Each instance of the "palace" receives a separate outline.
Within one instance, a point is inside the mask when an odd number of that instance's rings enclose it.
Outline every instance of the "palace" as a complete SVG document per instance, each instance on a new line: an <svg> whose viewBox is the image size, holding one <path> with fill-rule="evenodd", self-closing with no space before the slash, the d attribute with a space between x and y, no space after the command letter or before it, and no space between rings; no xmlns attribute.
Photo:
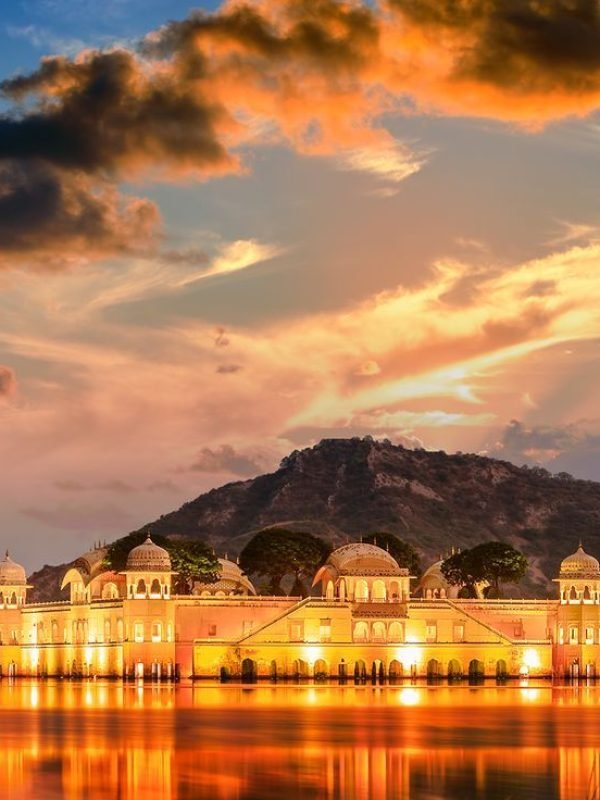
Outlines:
<svg viewBox="0 0 600 800"><path fill-rule="evenodd" d="M411 576L386 551L374 545L353 542L334 551L314 577L312 597L257 596L251 582L234 562L220 558L221 576L216 584L196 584L191 595L172 594L173 573L169 553L148 539L131 550L123 573L105 571L103 548L97 547L77 560L64 576L62 587L70 589L69 601L28 604L26 572L7 555L0 563L0 669L3 676L117 677L145 679L205 678L254 680L258 679L301 678L349 680L397 680L403 678L499 678L523 676L600 677L600 563L581 547L561 562L557 600L518 600L460 599L441 574L441 560L429 568L411 593Z"/></svg>

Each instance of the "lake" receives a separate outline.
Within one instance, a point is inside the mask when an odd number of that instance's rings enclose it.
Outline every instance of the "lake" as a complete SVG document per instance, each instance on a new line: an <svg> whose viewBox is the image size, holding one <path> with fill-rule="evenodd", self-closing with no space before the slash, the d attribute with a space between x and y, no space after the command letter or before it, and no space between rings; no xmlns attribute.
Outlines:
<svg viewBox="0 0 600 800"><path fill-rule="evenodd" d="M505 800L600 800L600 685L555 686L545 683L469 686L281 685L164 685L20 680L13 683L0 682L0 796L6 800L201 800L299 800L368 798L372 800L500 799Z"/></svg>

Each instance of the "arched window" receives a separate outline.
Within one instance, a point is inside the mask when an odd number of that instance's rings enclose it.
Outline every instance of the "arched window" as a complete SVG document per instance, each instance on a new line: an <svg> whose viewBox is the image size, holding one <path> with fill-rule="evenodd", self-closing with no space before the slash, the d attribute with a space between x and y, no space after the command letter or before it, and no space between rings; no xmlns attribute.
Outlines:
<svg viewBox="0 0 600 800"><path fill-rule="evenodd" d="M386 639L386 635L385 622L377 621L372 624L372 641L377 642L384 642Z"/></svg>
<svg viewBox="0 0 600 800"><path fill-rule="evenodd" d="M161 597L161 586L159 580L155 577L151 583L150 594L153 597Z"/></svg>
<svg viewBox="0 0 600 800"><path fill-rule="evenodd" d="M52 622L52 642L58 642L59 640L59 628L58 623L55 619Z"/></svg>
<svg viewBox="0 0 600 800"><path fill-rule="evenodd" d="M383 580L378 579L373 581L372 588L372 600L381 602L386 600L386 586Z"/></svg>
<svg viewBox="0 0 600 800"><path fill-rule="evenodd" d="M145 596L146 594L146 584L144 580L145 579L139 579L137 584L136 591L136 595L141 596Z"/></svg>
<svg viewBox="0 0 600 800"><path fill-rule="evenodd" d="M104 624L104 641L108 643L109 642L111 641L111 623L110 619L106 618Z"/></svg>
<svg viewBox="0 0 600 800"><path fill-rule="evenodd" d="M119 595L118 593L118 589L115 583L111 582L107 582L104 586L102 590L102 599L117 599Z"/></svg>
<svg viewBox="0 0 600 800"><path fill-rule="evenodd" d="M354 631L354 641L368 641L368 625L365 621L360 621L355 624Z"/></svg>
<svg viewBox="0 0 600 800"><path fill-rule="evenodd" d="M577 599L577 591L574 585L573 587L572 585L569 595L570 600L572 601Z"/></svg>
<svg viewBox="0 0 600 800"><path fill-rule="evenodd" d="M583 599L589 601L591 600L591 594L589 586L586 585L584 589L583 595Z"/></svg>
<svg viewBox="0 0 600 800"><path fill-rule="evenodd" d="M327 583L326 590L326 597L329 601L334 599L334 585L333 583L330 579Z"/></svg>
<svg viewBox="0 0 600 800"><path fill-rule="evenodd" d="M117 638L120 642L124 640L124 626L123 619L118 617L117 622Z"/></svg>
<svg viewBox="0 0 600 800"><path fill-rule="evenodd" d="M360 579L356 581L355 588L355 594L354 598L356 602L363 602L368 601L369 594L367 581Z"/></svg>
<svg viewBox="0 0 600 800"><path fill-rule="evenodd" d="M344 578L343 578L339 580L338 590L338 594L341 601L345 601L346 597L346 582Z"/></svg>
<svg viewBox="0 0 600 800"><path fill-rule="evenodd" d="M388 631L388 641L393 642L401 642L403 639L402 623L395 621L390 623Z"/></svg>

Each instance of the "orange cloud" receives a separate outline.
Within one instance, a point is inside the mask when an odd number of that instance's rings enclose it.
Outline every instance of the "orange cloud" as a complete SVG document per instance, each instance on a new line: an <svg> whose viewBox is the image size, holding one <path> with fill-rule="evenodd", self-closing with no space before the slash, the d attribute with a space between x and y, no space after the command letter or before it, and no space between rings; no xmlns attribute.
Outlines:
<svg viewBox="0 0 600 800"><path fill-rule="evenodd" d="M382 121L386 113L413 113L418 110L494 117L535 127L565 115L588 115L600 102L600 21L595 0L468 0L446 3L435 0L390 0L379 8L348 0L257 0L257 3L227 2L215 13L195 12L148 35L135 50L85 51L73 59L58 56L45 59L36 71L1 82L0 92L16 106L0 119L0 158L6 177L0 199L3 221L46 202L51 213L31 217L27 235L0 221L0 248L17 260L20 252L37 261L53 260L59 251L85 259L123 252L126 242L156 238L159 216L152 204L110 196L106 183L133 177L204 179L244 171L246 149L282 141L301 153L335 157L341 167L367 171L385 181L401 181L421 168L427 156L414 154L388 132Z"/></svg>

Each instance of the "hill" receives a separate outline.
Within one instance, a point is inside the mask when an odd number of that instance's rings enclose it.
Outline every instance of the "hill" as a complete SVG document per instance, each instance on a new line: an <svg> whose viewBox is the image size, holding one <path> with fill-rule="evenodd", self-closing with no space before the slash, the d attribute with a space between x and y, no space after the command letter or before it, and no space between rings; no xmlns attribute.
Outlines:
<svg viewBox="0 0 600 800"><path fill-rule="evenodd" d="M541 596L552 594L552 583L562 558L575 550L580 537L589 552L600 555L600 483L577 480L563 473L555 477L542 468L518 467L510 463L472 454L451 454L412 449L369 438L325 439L316 446L289 454L275 472L215 488L142 528L168 536L189 536L205 538L221 553L237 554L257 529L276 524L313 532L337 544L377 531L392 532L417 548L425 566L453 547L467 548L481 542L495 539L511 543L528 557L532 569L523 585L527 594ZM44 569L35 576L43 579Z"/></svg>

